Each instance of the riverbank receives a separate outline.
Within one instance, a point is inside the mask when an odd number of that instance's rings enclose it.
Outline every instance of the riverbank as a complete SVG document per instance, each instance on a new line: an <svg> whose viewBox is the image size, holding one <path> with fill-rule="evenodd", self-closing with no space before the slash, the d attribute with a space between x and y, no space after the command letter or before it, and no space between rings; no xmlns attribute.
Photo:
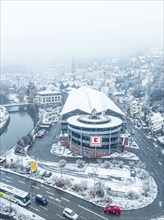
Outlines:
<svg viewBox="0 0 164 220"><path fill-rule="evenodd" d="M9 123L10 119L10 116L7 110L4 106L0 106L0 134L3 133L3 132Z"/></svg>
<svg viewBox="0 0 164 220"><path fill-rule="evenodd" d="M3 133L0 134L1 143L0 152L0 156L2 155L16 145L17 141L22 137L27 135L33 128L33 121L32 119L27 112L23 111L25 112L15 112L10 114L10 117L8 126L6 126L3 132Z"/></svg>

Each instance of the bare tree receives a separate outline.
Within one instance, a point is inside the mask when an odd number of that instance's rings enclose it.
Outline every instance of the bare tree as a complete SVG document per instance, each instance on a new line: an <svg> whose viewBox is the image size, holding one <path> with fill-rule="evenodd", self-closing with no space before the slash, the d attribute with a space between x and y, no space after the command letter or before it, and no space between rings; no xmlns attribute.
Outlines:
<svg viewBox="0 0 164 220"><path fill-rule="evenodd" d="M104 190L104 183L103 185L102 181L99 181L95 184L96 194L97 195L100 197L103 197L105 193Z"/></svg>
<svg viewBox="0 0 164 220"><path fill-rule="evenodd" d="M125 197L126 195L129 199L134 200L139 198L139 193L131 189L130 189L126 192Z"/></svg>
<svg viewBox="0 0 164 220"><path fill-rule="evenodd" d="M122 161L119 162L119 167L122 168L123 168L124 164L124 162Z"/></svg>
<svg viewBox="0 0 164 220"><path fill-rule="evenodd" d="M66 161L63 159L62 158L59 162L59 167L61 171L61 176L62 178L62 173L63 169L66 165Z"/></svg>
<svg viewBox="0 0 164 220"><path fill-rule="evenodd" d="M105 160L103 165L105 169L106 168L109 168L111 164L110 165L110 161L106 160Z"/></svg>
<svg viewBox="0 0 164 220"><path fill-rule="evenodd" d="M147 179L148 179L149 175L147 171L142 169L140 172L139 177L144 180Z"/></svg>
<svg viewBox="0 0 164 220"><path fill-rule="evenodd" d="M99 165L100 167L102 163L102 159L100 158L98 158L97 161Z"/></svg>

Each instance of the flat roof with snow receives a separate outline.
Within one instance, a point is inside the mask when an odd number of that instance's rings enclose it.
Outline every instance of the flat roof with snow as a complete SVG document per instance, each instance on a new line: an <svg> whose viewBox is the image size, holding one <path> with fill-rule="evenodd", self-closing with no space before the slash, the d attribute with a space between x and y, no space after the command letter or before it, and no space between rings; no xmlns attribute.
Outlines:
<svg viewBox="0 0 164 220"><path fill-rule="evenodd" d="M73 116L67 119L68 124L72 124L70 125L86 128L111 128L116 126L120 126L122 124L122 120L116 117L110 116L110 120L106 123L98 124L91 124L85 123L81 121L79 121L79 119L80 115L76 115L78 116Z"/></svg>

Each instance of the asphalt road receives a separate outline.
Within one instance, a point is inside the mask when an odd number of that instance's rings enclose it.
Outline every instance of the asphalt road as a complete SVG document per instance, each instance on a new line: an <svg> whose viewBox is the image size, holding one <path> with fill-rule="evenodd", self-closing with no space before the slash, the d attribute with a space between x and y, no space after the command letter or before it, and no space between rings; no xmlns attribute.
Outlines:
<svg viewBox="0 0 164 220"><path fill-rule="evenodd" d="M55 219L55 220L62 219L66 219L62 216L62 212L65 207L69 207L76 211L80 215L79 219L88 220L94 220L109 219L132 220L149 220L154 218L159 217L164 215L164 164L163 162L164 156L162 153L162 149L151 139L147 138L146 134L142 131L135 128L133 124L129 121L127 128L129 130L135 130L134 138L136 142L141 148L138 150L134 150L138 155L141 159L141 160L147 164L147 169L154 178L158 187L158 193L156 198L153 203L152 203L146 207L136 210L122 211L120 216L110 215L104 214L102 208L81 199L58 189L55 189L49 186L36 182L36 185L32 188L30 179L17 175L9 173L6 175L1 172L1 178L3 182L7 182L12 185L18 186L19 183L19 188L29 191L32 195L32 202L28 209L41 216L48 220ZM36 141L29 151L29 154L36 158L36 159L52 161L58 161L61 159L50 153L51 147L55 139L57 140L60 128L57 124L49 132L45 137ZM34 197L36 193L40 193L48 196L49 204L45 207L35 204ZM71 158L68 160L75 160L75 158Z"/></svg>
<svg viewBox="0 0 164 220"><path fill-rule="evenodd" d="M106 214L104 214L103 209L100 207L95 206L95 205L63 191L61 190L39 182L37 182L28 178L23 177L9 172L3 171L1 171L1 181L5 183L10 184L16 187L20 186L18 187L23 190L28 191L31 195L31 204L25 208L39 215L48 220L52 220L65 219L67 218L63 217L62 213L65 207L69 207L77 212L79 216L79 220L102 220L115 219L115 216ZM48 198L49 203L45 206L35 203L35 195L38 194L38 193L44 195ZM124 216L123 218L119 218L121 219L125 219Z"/></svg>
<svg viewBox="0 0 164 220"><path fill-rule="evenodd" d="M138 155L145 164L146 162L147 167L146 168L150 174L155 180L158 187L158 193L156 198L154 202L148 206L144 208L144 212L148 214L146 215L152 217L153 215L156 216L164 215L164 156L162 153L162 148L152 139L154 138L147 138L147 134L143 131L135 128L133 124L129 121L128 128L129 131L134 130L135 132L134 139L139 146L140 146L140 151L139 149Z"/></svg>

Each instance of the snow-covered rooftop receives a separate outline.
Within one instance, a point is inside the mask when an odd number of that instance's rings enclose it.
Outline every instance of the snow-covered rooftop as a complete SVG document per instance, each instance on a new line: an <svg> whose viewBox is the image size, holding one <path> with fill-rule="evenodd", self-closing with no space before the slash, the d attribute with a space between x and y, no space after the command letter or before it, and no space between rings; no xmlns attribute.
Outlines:
<svg viewBox="0 0 164 220"><path fill-rule="evenodd" d="M54 90L46 90L38 92L38 95L49 95L60 94L60 91L56 89Z"/></svg>
<svg viewBox="0 0 164 220"><path fill-rule="evenodd" d="M120 126L122 124L122 120L116 117L110 116L110 120L106 123L98 124L90 124L82 122L78 120L80 116L81 115L76 115L78 116L73 116L67 119L68 123L75 126L88 128L109 128L117 126Z"/></svg>
<svg viewBox="0 0 164 220"><path fill-rule="evenodd" d="M87 87L81 87L81 88L70 91L69 95L63 108L61 112L61 115L63 115L72 111L77 110L77 109L85 112L90 114L94 108L99 113L107 110L111 110L122 115L124 115L124 114L116 104L109 98L103 93L94 89Z"/></svg>

